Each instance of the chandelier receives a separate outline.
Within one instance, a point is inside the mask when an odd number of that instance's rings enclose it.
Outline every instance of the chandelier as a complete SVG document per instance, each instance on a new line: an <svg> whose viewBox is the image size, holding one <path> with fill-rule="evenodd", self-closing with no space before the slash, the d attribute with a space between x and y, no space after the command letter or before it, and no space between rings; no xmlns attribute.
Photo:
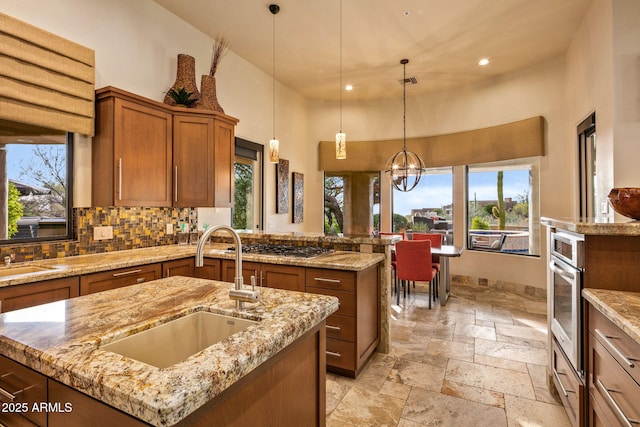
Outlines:
<svg viewBox="0 0 640 427"><path fill-rule="evenodd" d="M400 62L403 66L403 148L392 156L387 162L385 166L385 173L396 190L403 192L411 191L419 182L426 169L424 163L416 153L407 150L406 143L406 85L407 81L406 74L406 64L410 61L403 58Z"/></svg>

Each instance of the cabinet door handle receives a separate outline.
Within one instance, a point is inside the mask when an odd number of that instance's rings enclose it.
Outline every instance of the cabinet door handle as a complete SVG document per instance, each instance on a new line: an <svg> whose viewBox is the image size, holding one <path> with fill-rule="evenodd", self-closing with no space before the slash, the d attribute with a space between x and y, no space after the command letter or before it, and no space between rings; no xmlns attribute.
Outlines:
<svg viewBox="0 0 640 427"><path fill-rule="evenodd" d="M600 389L605 396L608 401L615 411L618 418L622 421L624 425L628 427L632 427L632 423L637 425L640 421L629 418L625 415L623 411L614 399L610 392L615 390L610 390L602 383L600 379L596 379L596 384Z"/></svg>
<svg viewBox="0 0 640 427"><path fill-rule="evenodd" d="M333 352L328 350L326 350L326 354L330 356L337 357L341 358L341 353L337 352Z"/></svg>
<svg viewBox="0 0 640 427"><path fill-rule="evenodd" d="M314 280L322 282L337 283L341 283L341 280L337 279L333 279L317 277L314 277Z"/></svg>
<svg viewBox="0 0 640 427"><path fill-rule="evenodd" d="M326 324L326 329L328 329L336 331L340 331L341 329L340 327L332 325Z"/></svg>
<svg viewBox="0 0 640 427"><path fill-rule="evenodd" d="M553 374L557 381L560 386L561 390L561 391L565 397L568 397L568 392L561 380L558 373L554 367L553 372ZM569 391L572 392L574 391Z"/></svg>
<svg viewBox="0 0 640 427"><path fill-rule="evenodd" d="M135 269L137 270L132 270L124 272L117 273L113 273L112 276L113 277L117 277L134 274L139 273L143 270L140 269Z"/></svg>
<svg viewBox="0 0 640 427"><path fill-rule="evenodd" d="M605 345L627 364L629 368L634 368L634 363L630 360L634 360L626 356L616 347L610 339L615 339L620 337L612 336L606 336L603 332L596 328L595 332Z"/></svg>
<svg viewBox="0 0 640 427"><path fill-rule="evenodd" d="M27 390L33 387L34 386L30 386L19 389L13 392L8 391L8 390L1 386L0 387L0 397L5 397L3 398L9 399L10 402L14 402L15 398L20 394L26 390ZM4 378L13 375L12 372L8 372L0 376L0 378Z"/></svg>
<svg viewBox="0 0 640 427"><path fill-rule="evenodd" d="M121 201L122 199L122 158L119 158L118 161L118 200Z"/></svg>
<svg viewBox="0 0 640 427"><path fill-rule="evenodd" d="M174 179L174 201L177 202L178 200L178 167L176 164L175 168Z"/></svg>

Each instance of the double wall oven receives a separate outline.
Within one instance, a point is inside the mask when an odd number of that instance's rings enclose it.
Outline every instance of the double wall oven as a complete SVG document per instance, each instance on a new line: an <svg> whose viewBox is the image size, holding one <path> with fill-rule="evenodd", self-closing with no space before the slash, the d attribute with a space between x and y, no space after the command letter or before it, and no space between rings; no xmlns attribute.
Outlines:
<svg viewBox="0 0 640 427"><path fill-rule="evenodd" d="M583 318L581 298L581 293L583 285L584 249L584 236L566 231L559 231L552 229L550 235L550 256L549 267L551 299L551 332L579 377L583 379L584 371L584 364L582 350L582 326Z"/></svg>

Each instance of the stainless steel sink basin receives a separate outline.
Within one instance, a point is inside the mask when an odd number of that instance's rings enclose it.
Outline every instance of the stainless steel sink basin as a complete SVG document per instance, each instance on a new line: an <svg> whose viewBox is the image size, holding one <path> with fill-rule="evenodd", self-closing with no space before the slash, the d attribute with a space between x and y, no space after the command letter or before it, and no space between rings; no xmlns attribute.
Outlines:
<svg viewBox="0 0 640 427"><path fill-rule="evenodd" d="M258 322L209 312L196 312L152 328L109 343L101 346L101 349L113 352L159 368L165 368L185 360L189 357L206 348L233 335Z"/></svg>
<svg viewBox="0 0 640 427"><path fill-rule="evenodd" d="M10 266L6 267L0 267L0 278L14 276L37 273L41 272L54 270L55 268L42 267L38 266Z"/></svg>

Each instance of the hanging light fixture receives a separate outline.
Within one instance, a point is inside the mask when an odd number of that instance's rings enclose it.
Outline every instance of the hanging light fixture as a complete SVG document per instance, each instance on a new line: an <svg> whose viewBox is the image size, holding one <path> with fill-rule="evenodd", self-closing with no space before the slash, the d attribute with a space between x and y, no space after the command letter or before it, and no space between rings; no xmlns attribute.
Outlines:
<svg viewBox="0 0 640 427"><path fill-rule="evenodd" d="M273 71L272 75L273 79L273 138L269 142L269 163L279 163L279 142L275 135L276 113L276 77L275 73L276 61L276 32L275 15L280 12L280 7L276 4L272 4L268 6L270 11L273 15Z"/></svg>
<svg viewBox="0 0 640 427"><path fill-rule="evenodd" d="M340 21L339 19L340 28L340 88L340 131L336 135L336 159L346 159L346 134L342 132L342 94L343 90L342 83L342 0L340 0Z"/></svg>
<svg viewBox="0 0 640 427"><path fill-rule="evenodd" d="M393 187L399 191L406 192L411 191L419 182L425 170L424 163L416 153L407 150L406 143L406 85L407 81L406 74L406 64L410 61L407 59L403 59L399 62L403 65L403 149L392 156L387 162L385 169L385 173L390 180Z"/></svg>

